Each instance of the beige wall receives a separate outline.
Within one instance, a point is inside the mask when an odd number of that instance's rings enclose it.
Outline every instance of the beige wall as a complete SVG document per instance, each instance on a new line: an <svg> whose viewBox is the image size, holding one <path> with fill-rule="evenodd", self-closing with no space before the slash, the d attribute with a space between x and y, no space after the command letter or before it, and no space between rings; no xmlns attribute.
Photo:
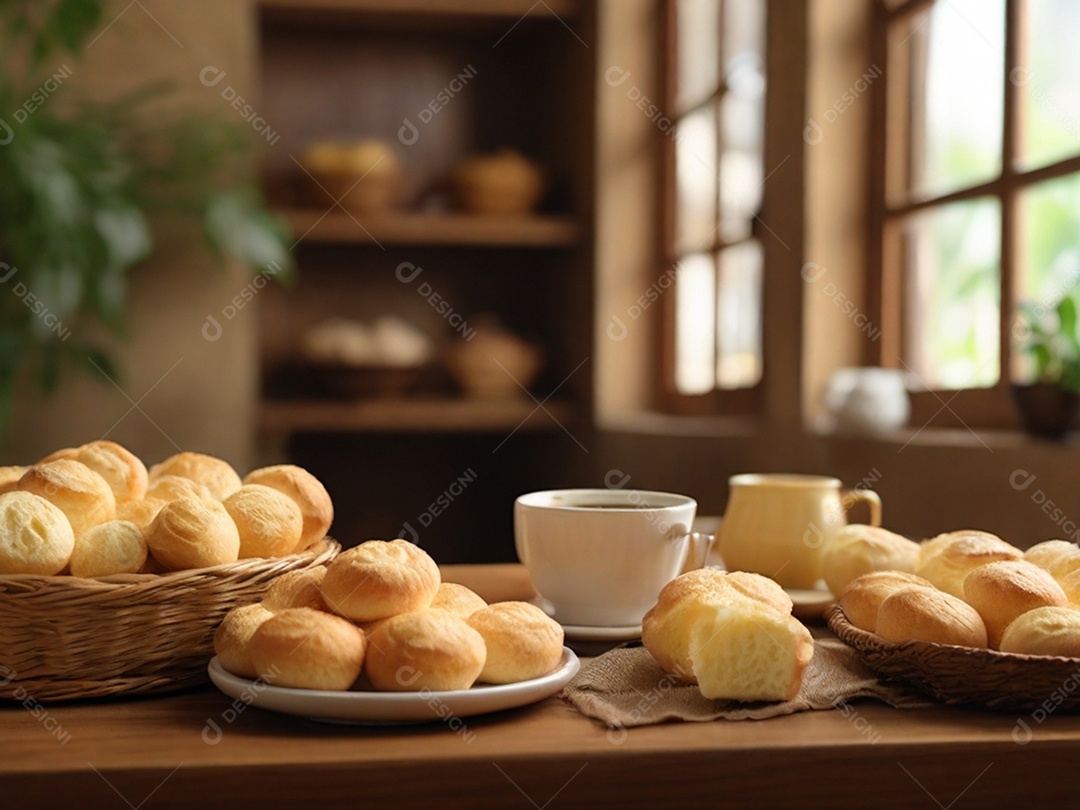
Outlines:
<svg viewBox="0 0 1080 810"><path fill-rule="evenodd" d="M0 452L3 463L27 463L57 447L85 442L105 435L122 442L150 462L182 448L217 453L244 469L251 461L257 376L254 314L249 308L228 322L220 312L250 280L240 267L224 267L206 251L198 222L159 221L155 224L156 248L153 257L131 273L131 312L128 339L116 352L124 373L120 391L97 374L66 373L59 395L45 399L28 380L20 388L11 443ZM78 97L109 97L156 79L169 79L175 84L175 102L243 122L219 94L225 84L253 98L255 32L247 2L147 0L129 6L126 0L114 0L106 15L112 23L88 49L84 62L62 57L73 71L57 104ZM215 314L225 327L221 339L210 343L200 333L208 314ZM198 76L208 64L226 71L225 79L215 88L204 87Z"/></svg>

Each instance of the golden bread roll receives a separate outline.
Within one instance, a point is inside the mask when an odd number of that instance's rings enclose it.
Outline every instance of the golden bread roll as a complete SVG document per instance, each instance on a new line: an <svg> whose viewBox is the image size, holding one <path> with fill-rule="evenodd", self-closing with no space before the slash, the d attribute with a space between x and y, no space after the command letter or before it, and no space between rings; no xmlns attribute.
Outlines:
<svg viewBox="0 0 1080 810"><path fill-rule="evenodd" d="M112 490L117 503L144 498L148 487L148 471L140 459L118 443L107 440L98 440L83 445L78 449L75 459L96 472L104 478Z"/></svg>
<svg viewBox="0 0 1080 810"><path fill-rule="evenodd" d="M136 524L145 536L154 518L167 501L149 498L119 502L116 508L116 519L129 521Z"/></svg>
<svg viewBox="0 0 1080 810"><path fill-rule="evenodd" d="M322 585L323 598L331 610L357 622L371 622L405 612L422 610L430 606L440 583L440 572L432 558L422 549L404 540L397 539L392 541L370 540L340 554L330 563Z"/></svg>
<svg viewBox="0 0 1080 810"><path fill-rule="evenodd" d="M669 582L662 592L664 609L659 612L660 602L643 619L643 632L656 640L652 646L646 644L661 667L693 682L693 674L688 668L690 635L682 629L694 621L702 605L725 602L740 598L758 601L786 614L792 611L792 600L774 580L749 572L726 572L713 568L702 568L684 574Z"/></svg>
<svg viewBox="0 0 1080 810"><path fill-rule="evenodd" d="M29 468L22 466L5 466L0 468L0 494L12 491L16 488L18 482Z"/></svg>
<svg viewBox="0 0 1080 810"><path fill-rule="evenodd" d="M1019 616L1006 628L998 648L1003 652L1066 657L1080 657L1080 611L1070 607L1048 606L1033 609Z"/></svg>
<svg viewBox="0 0 1080 810"><path fill-rule="evenodd" d="M1051 562L1049 571L1056 579L1061 580L1080 568L1080 549L1073 544L1069 544L1073 547L1063 551Z"/></svg>
<svg viewBox="0 0 1080 810"><path fill-rule="evenodd" d="M257 603L232 608L225 616L216 631L213 639L214 649L221 665L228 671L237 676L252 679L258 678L259 674L251 658L250 643L252 637L260 625L274 614L261 604Z"/></svg>
<svg viewBox="0 0 1080 810"><path fill-rule="evenodd" d="M421 610L394 616L379 624L372 632L364 670L375 689L389 691L447 691L468 689L476 682L484 668L486 649L483 636L463 620L444 611Z"/></svg>
<svg viewBox="0 0 1080 810"><path fill-rule="evenodd" d="M1066 596L1068 603L1080 608L1080 569L1076 569L1065 574L1056 579Z"/></svg>
<svg viewBox="0 0 1080 810"><path fill-rule="evenodd" d="M121 520L113 520L93 527L77 538L70 560L70 573L77 577L97 577L140 572L146 561L148 549L142 532L134 522Z"/></svg>
<svg viewBox="0 0 1080 810"><path fill-rule="evenodd" d="M564 634L562 627L537 606L528 602L499 602L474 612L466 619L467 623L483 637L487 653L485 663L479 677L480 681L497 684L514 683L541 677L554 671L562 659Z"/></svg>
<svg viewBox="0 0 1080 810"><path fill-rule="evenodd" d="M887 640L897 642L912 640L970 647L983 648L987 647L987 631L983 620L975 609L959 598L940 590L916 587L898 591L885 599L881 604L877 617L876 634Z"/></svg>
<svg viewBox="0 0 1080 810"><path fill-rule="evenodd" d="M834 595L839 596L851 581L864 574L876 571L890 571L913 572L919 555L919 544L883 528L857 524L852 524L840 528L825 545L822 555L823 576L830 590Z"/></svg>
<svg viewBox="0 0 1080 810"><path fill-rule="evenodd" d="M1036 565L1052 573L1055 564L1080 550L1074 543L1059 539L1051 539L1037 544L1027 549L1023 555L1023 559Z"/></svg>
<svg viewBox="0 0 1080 810"><path fill-rule="evenodd" d="M265 593L261 604L269 610L278 611L291 608L304 607L320 610L326 610L321 591L321 585L327 570L325 566L319 566L287 572L275 578Z"/></svg>
<svg viewBox="0 0 1080 810"><path fill-rule="evenodd" d="M198 498L210 500L215 500L209 489L203 485L185 477L176 475L162 475L149 481L147 492L144 500L166 502L186 498Z"/></svg>
<svg viewBox="0 0 1080 810"><path fill-rule="evenodd" d="M1036 608L1048 606L1065 606L1068 601L1062 588L1047 571L1025 560L1011 560L991 563L975 568L964 581L964 600L978 611L987 629L988 646L997 649L1005 629L1020 615Z"/></svg>
<svg viewBox="0 0 1080 810"><path fill-rule="evenodd" d="M167 570L172 571L207 567L233 562L238 559L240 540L237 527L223 505L218 501L195 498L182 498L168 503L157 514L146 535L146 542L155 559Z"/></svg>
<svg viewBox="0 0 1080 810"><path fill-rule="evenodd" d="M991 562L1021 559L1022 552L994 535L976 530L963 530L944 534L925 542L921 548L914 573L928 580L939 589L959 598L963 599L963 583L968 573L980 566Z"/></svg>
<svg viewBox="0 0 1080 810"><path fill-rule="evenodd" d="M240 477L229 463L215 456L186 451L172 456L150 468L149 477L151 484L157 479L167 475L176 475L200 483L208 489L212 497L218 500L223 500L241 487Z"/></svg>
<svg viewBox="0 0 1080 810"><path fill-rule="evenodd" d="M473 613L488 606L485 600L473 591L465 586L456 583L442 582L439 586L430 606L431 609L445 610L461 618L467 618Z"/></svg>
<svg viewBox="0 0 1080 810"><path fill-rule="evenodd" d="M363 632L349 621L325 612L304 608L294 608L275 613L260 624L252 636L248 646L255 669L263 680L272 685L295 688L340 691L346 691L361 674L368 645Z"/></svg>
<svg viewBox="0 0 1080 810"><path fill-rule="evenodd" d="M784 610L758 594L772 595L772 589L759 575L743 573L736 584L727 573L713 569L703 569L682 575L662 588L656 605L643 617L642 642L664 670L697 684L703 696L711 699L756 700L790 700L798 694L804 672L813 654L813 642L808 630L790 615L790 601Z"/></svg>
<svg viewBox="0 0 1080 810"><path fill-rule="evenodd" d="M856 627L871 632L875 632L880 605L886 598L903 589L918 588L934 589L933 584L923 578L907 572L880 571L862 575L851 582L840 595L838 601L848 621Z"/></svg>
<svg viewBox="0 0 1080 810"><path fill-rule="evenodd" d="M75 537L67 517L57 506L35 494L21 491L14 491L0 495L0 575L19 574L56 575L68 565L74 546Z"/></svg>
<svg viewBox="0 0 1080 810"><path fill-rule="evenodd" d="M264 558L285 556L293 552L299 542L303 523L299 507L288 497L274 489L256 484L242 485L222 502L236 525L240 536L240 558L260 557Z"/></svg>
<svg viewBox="0 0 1080 810"><path fill-rule="evenodd" d="M67 517L76 536L99 524L115 519L116 502L112 490L104 478L83 464L69 459L62 459L31 467L18 482L17 489L39 495L61 509Z"/></svg>
<svg viewBox="0 0 1080 810"><path fill-rule="evenodd" d="M54 461L63 459L72 460L76 460L78 453L78 448L74 447L69 447L55 450L36 462L37 465L45 464Z"/></svg>
<svg viewBox="0 0 1080 810"><path fill-rule="evenodd" d="M293 465L275 465L254 470L243 479L243 484L259 484L276 489L294 500L299 507L303 518L303 532L295 551L302 551L325 537L333 521L334 511L331 499L322 483L313 475L303 468Z"/></svg>

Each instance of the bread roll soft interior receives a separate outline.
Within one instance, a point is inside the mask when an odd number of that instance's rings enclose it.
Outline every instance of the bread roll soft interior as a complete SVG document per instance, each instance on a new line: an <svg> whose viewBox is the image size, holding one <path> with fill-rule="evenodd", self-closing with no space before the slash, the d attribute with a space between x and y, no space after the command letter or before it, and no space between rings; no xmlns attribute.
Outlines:
<svg viewBox="0 0 1080 810"><path fill-rule="evenodd" d="M142 532L134 522L121 520L113 520L93 527L77 538L70 561L70 573L77 577L97 577L139 572L146 561L148 549Z"/></svg>
<svg viewBox="0 0 1080 810"><path fill-rule="evenodd" d="M233 562L238 559L240 541L237 527L223 505L218 501L195 498L182 498L167 503L159 512L150 526L146 536L147 544L155 559L170 571L208 567Z"/></svg>
<svg viewBox="0 0 1080 810"><path fill-rule="evenodd" d="M482 636L464 620L440 610L423 610L394 616L379 624L371 633L365 672L375 689L387 691L447 691L468 689L476 682L484 668L486 647Z"/></svg>
<svg viewBox="0 0 1080 810"><path fill-rule="evenodd" d="M808 630L790 614L790 601L780 610L769 597L772 589L757 575L743 573L738 586L728 579L731 575L712 569L703 569L679 576L662 589L656 605L643 617L642 641L663 669L689 681L697 683L702 695L710 699L755 700L789 700L799 693L804 672L813 654L813 642Z"/></svg>
<svg viewBox="0 0 1080 810"><path fill-rule="evenodd" d="M14 491L0 495L0 575L19 574L33 574L49 576L59 574L68 564L74 547L75 537L67 517L57 506L33 493Z"/></svg>
<svg viewBox="0 0 1080 810"><path fill-rule="evenodd" d="M499 684L519 682L541 677L555 670L562 658L564 633L562 627L537 606L524 602L513 601L497 603L473 612L465 621L483 637L487 652L485 664L478 679L484 682Z"/></svg>

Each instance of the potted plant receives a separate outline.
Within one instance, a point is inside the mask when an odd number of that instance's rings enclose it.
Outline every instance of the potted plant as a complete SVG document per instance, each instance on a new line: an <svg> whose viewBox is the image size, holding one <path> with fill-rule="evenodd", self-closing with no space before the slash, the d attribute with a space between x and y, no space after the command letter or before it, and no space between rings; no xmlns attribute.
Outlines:
<svg viewBox="0 0 1080 810"><path fill-rule="evenodd" d="M1023 305L1017 331L1022 333L1021 351L1029 358L1033 381L1025 384L1014 384L1012 390L1023 427L1031 434L1052 438L1061 438L1075 421L1080 401L1080 339L1077 334L1078 308L1072 294L1066 294L1051 311L1028 303Z"/></svg>
<svg viewBox="0 0 1080 810"><path fill-rule="evenodd" d="M223 256L236 257L256 271L281 279L291 268L286 229L267 209L257 189L250 156L252 141L246 129L199 114L177 113L162 98L168 88L150 87L111 102L78 102L56 98L63 93L63 72L53 68L66 53L78 58L89 36L103 24L103 0L20 1L0 3L0 274L0 441L8 434L15 389L33 375L47 391L53 388L63 367L71 366L117 376L107 348L109 336L124 337L128 272L149 256L154 246L149 217L160 212L180 212L200 217L209 243Z"/></svg>

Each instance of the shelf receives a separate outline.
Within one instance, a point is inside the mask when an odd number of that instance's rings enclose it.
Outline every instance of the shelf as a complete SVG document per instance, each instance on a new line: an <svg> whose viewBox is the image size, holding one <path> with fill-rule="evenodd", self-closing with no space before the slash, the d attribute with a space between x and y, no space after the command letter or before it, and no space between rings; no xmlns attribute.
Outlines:
<svg viewBox="0 0 1080 810"><path fill-rule="evenodd" d="M493 433L520 430L557 430L571 418L573 409L565 403L546 402L541 409L531 399L491 400L445 399L399 399L350 402L322 401L264 401L261 406L260 427L267 432L372 432L377 431L423 433Z"/></svg>
<svg viewBox="0 0 1080 810"><path fill-rule="evenodd" d="M579 0L545 0L541 3L534 0L258 0L258 6L263 12L286 19L304 19L365 15L377 15L399 17L407 15L421 15L456 18L505 18L516 19L527 17L573 18L579 11Z"/></svg>
<svg viewBox="0 0 1080 810"><path fill-rule="evenodd" d="M328 213L315 209L287 209L280 212L287 220L293 232L293 238L305 243L335 244L402 245L445 245L552 248L573 246L580 240L581 229L572 218L559 216L487 216L460 214L422 214L402 213L380 214L352 214L336 209Z"/></svg>

